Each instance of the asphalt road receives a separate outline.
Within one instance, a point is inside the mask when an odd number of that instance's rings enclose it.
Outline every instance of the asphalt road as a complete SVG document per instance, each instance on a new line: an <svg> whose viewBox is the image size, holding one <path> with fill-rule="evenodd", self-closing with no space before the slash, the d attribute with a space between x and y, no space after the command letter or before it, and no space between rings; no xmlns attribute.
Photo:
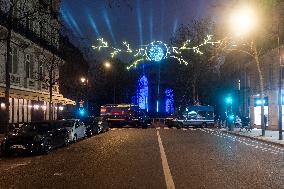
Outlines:
<svg viewBox="0 0 284 189"><path fill-rule="evenodd" d="M155 189L172 188L181 189L208 188L219 189L226 188L230 189L239 188L259 189L264 188L284 188L284 149L279 147L243 138L233 136L207 129L166 129L162 128L142 129L127 128L112 130L106 133L83 140L66 148L57 149L48 155L29 157L14 157L0 160L0 188L84 188L131 189L136 188Z"/></svg>

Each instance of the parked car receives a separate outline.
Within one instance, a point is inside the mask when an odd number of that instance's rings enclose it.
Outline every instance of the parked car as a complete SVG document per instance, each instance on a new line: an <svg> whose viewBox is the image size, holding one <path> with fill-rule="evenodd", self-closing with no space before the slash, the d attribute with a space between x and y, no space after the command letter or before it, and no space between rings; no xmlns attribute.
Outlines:
<svg viewBox="0 0 284 189"><path fill-rule="evenodd" d="M82 122L78 119L71 119L67 120L64 120L58 121L58 123L67 129L69 138L69 140L73 142L77 142L77 140L82 138L86 137L86 128L83 122Z"/></svg>
<svg viewBox="0 0 284 189"><path fill-rule="evenodd" d="M88 136L92 136L94 134L98 134L102 132L103 132L103 125L101 124L99 119L94 117L84 117L86 118L82 118L81 120L84 124L86 128L86 135Z"/></svg>
<svg viewBox="0 0 284 189"><path fill-rule="evenodd" d="M102 117L98 117L94 119L97 121L98 125L101 129L101 132L105 132L109 131L110 126L109 128L109 122L105 119Z"/></svg>
<svg viewBox="0 0 284 189"><path fill-rule="evenodd" d="M23 124L17 131L10 133L5 139L2 144L3 146L4 154L9 155L14 152L18 152L41 153L47 153L54 148L69 144L68 134L67 130L63 127L57 127L55 122L50 122L47 121L43 122L32 122Z"/></svg>

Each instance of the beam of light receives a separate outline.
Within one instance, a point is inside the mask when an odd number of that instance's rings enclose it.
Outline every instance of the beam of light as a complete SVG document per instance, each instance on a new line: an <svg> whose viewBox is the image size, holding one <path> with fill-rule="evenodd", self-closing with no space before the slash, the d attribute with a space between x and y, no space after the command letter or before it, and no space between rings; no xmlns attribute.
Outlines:
<svg viewBox="0 0 284 189"><path fill-rule="evenodd" d="M106 10L103 11L103 16L108 29L114 43L115 44L117 44L116 41L112 28L111 22L109 18L108 14Z"/></svg>
<svg viewBox="0 0 284 189"><path fill-rule="evenodd" d="M173 25L173 31L171 32L176 33L177 28L178 24L178 19L176 18Z"/></svg>
<svg viewBox="0 0 284 189"><path fill-rule="evenodd" d="M136 0L136 2L137 8L136 6L137 12L137 20L139 32L139 35L140 45L144 44L143 43L143 30L142 26L143 28L142 23L141 9L141 5L140 0Z"/></svg>
<svg viewBox="0 0 284 189"><path fill-rule="evenodd" d="M66 19L68 24L69 22L69 26L70 24L72 30L74 31L74 30L81 36L83 36L82 32L79 26L78 25L78 24L74 18L67 9L68 9L67 5L63 5L63 7L66 7L61 11L63 11L62 15L64 15L65 19L65 21Z"/></svg>
<svg viewBox="0 0 284 189"><path fill-rule="evenodd" d="M165 11L165 0L161 0L161 4L160 8L161 12L161 21L160 21L161 23L160 28L161 26L160 30L161 34L160 38L161 36L161 39L163 39L164 31L164 25Z"/></svg>
<svg viewBox="0 0 284 189"><path fill-rule="evenodd" d="M67 23L68 27L73 30L73 29L72 25L66 13L65 7L63 6L62 6L60 11L61 17L62 17L64 22Z"/></svg>
<svg viewBox="0 0 284 189"><path fill-rule="evenodd" d="M157 99L156 104L156 112L159 112L159 101Z"/></svg>
<svg viewBox="0 0 284 189"><path fill-rule="evenodd" d="M93 17L90 13L91 12L87 11L87 16L92 28L93 29L97 36L97 37L101 37L101 36L96 23L94 18Z"/></svg>
<svg viewBox="0 0 284 189"><path fill-rule="evenodd" d="M150 10L149 23L150 37L150 41L153 41L153 12L154 11Z"/></svg>

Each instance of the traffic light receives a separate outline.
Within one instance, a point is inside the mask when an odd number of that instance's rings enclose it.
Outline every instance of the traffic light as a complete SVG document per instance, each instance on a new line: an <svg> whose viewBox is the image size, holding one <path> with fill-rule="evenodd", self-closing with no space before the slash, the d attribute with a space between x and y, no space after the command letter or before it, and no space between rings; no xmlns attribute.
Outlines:
<svg viewBox="0 0 284 189"><path fill-rule="evenodd" d="M79 115L83 117L86 113L86 112L84 108L80 108L79 111Z"/></svg>
<svg viewBox="0 0 284 189"><path fill-rule="evenodd" d="M235 117L232 113L231 115L228 116L230 117L228 117L230 121L233 121Z"/></svg>
<svg viewBox="0 0 284 189"><path fill-rule="evenodd" d="M226 100L227 105L228 104L232 104L233 100L232 97L227 97Z"/></svg>

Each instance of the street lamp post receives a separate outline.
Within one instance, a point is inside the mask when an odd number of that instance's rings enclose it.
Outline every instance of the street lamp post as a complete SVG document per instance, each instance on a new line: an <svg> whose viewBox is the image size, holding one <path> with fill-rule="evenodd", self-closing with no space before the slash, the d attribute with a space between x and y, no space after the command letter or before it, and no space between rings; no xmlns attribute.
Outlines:
<svg viewBox="0 0 284 189"><path fill-rule="evenodd" d="M113 82L112 80L113 90L113 102L115 105L116 101L116 97L115 99L116 94L115 79L115 74L113 69L110 71L112 71L112 75L113 79L112 77ZM112 68L112 64L109 62L105 62L104 65L105 68L109 70Z"/></svg>
<svg viewBox="0 0 284 189"><path fill-rule="evenodd" d="M277 35L278 39L278 48L279 64L279 81L278 98L278 122L279 136L279 140L283 140L282 127L282 60L280 48L280 44L279 27L279 23L278 25L278 37Z"/></svg>
<svg viewBox="0 0 284 189"><path fill-rule="evenodd" d="M244 8L240 9L232 15L231 23L234 29L234 31L237 36L241 36L247 34L253 30L255 30L256 24L256 17L253 11L247 7L242 7ZM256 64L260 82L260 98L262 102L263 102L264 96L264 86L263 77L260 65L259 51L258 51L253 39L252 39L250 44L249 46L251 50L251 52L243 50L238 50L252 57L254 60ZM264 124L264 104L265 103L261 103L261 120L262 136L265 136L265 132L266 126Z"/></svg>
<svg viewBox="0 0 284 189"><path fill-rule="evenodd" d="M88 92L88 79L84 77L81 77L80 79L82 88L82 95L83 101L86 101L86 109L88 112L88 96L87 98ZM84 93L83 89L86 87L87 90L85 94L87 95L84 95Z"/></svg>

